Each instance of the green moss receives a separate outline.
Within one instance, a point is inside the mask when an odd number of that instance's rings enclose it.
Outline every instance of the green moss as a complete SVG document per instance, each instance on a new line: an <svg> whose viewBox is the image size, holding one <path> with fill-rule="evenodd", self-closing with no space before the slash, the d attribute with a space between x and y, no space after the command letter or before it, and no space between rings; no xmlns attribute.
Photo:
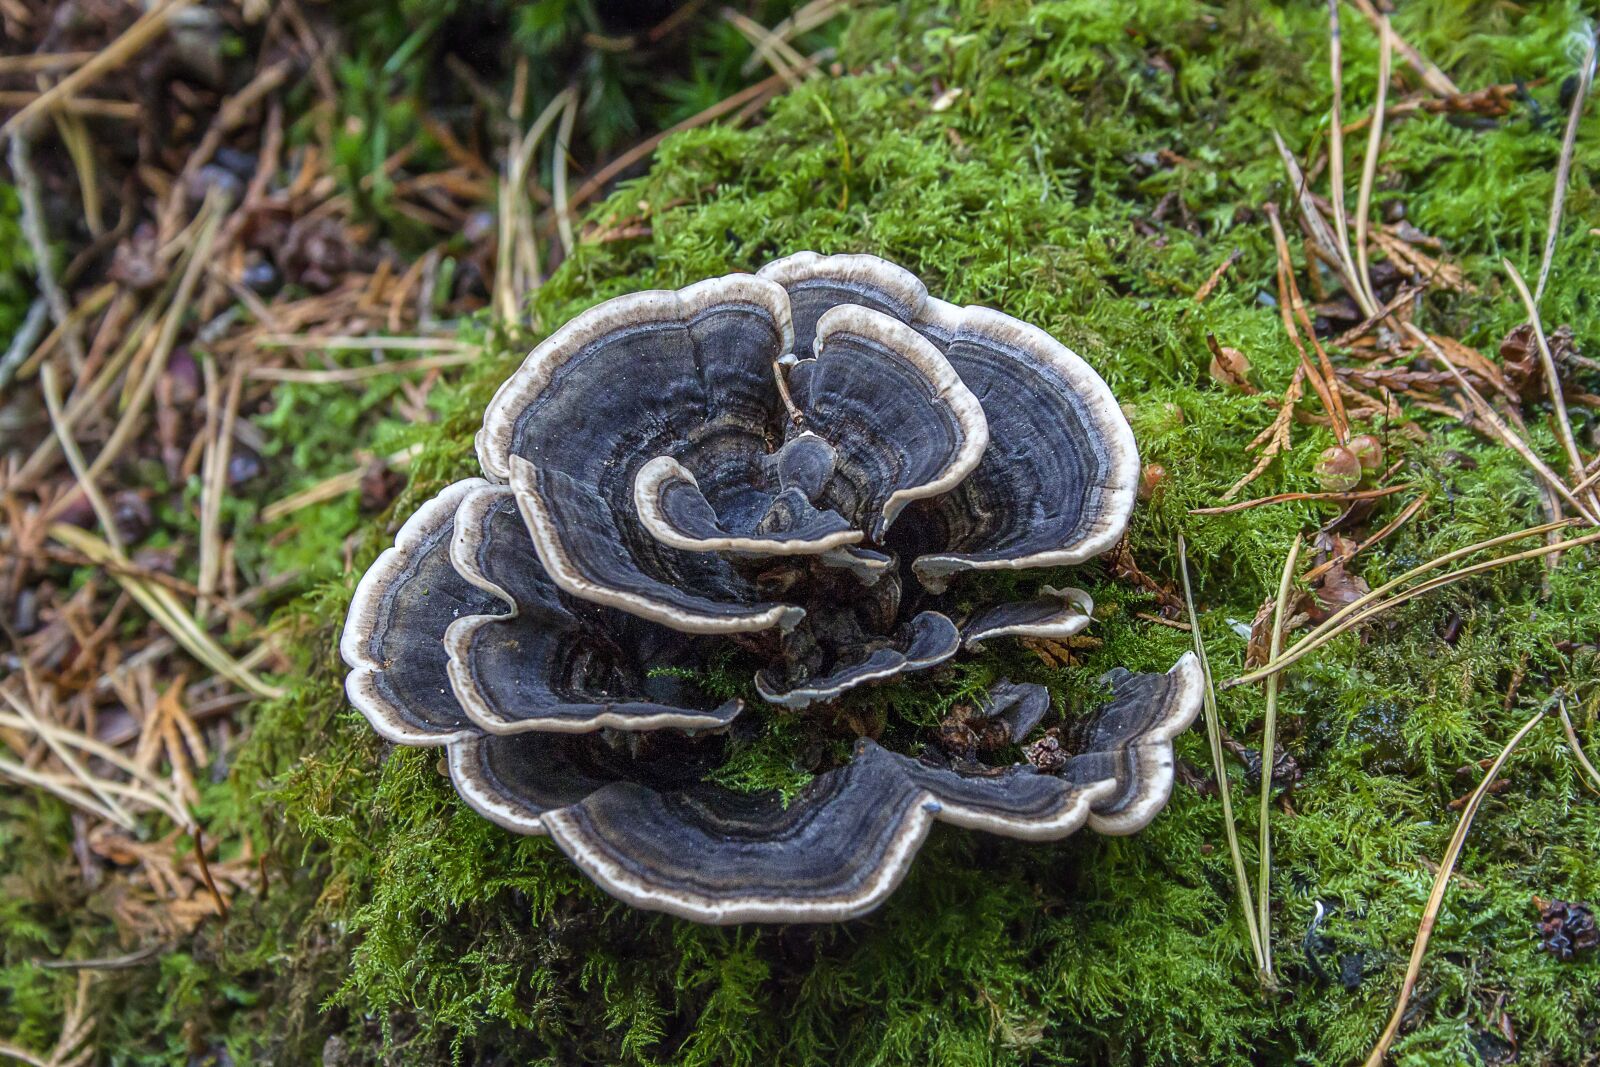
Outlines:
<svg viewBox="0 0 1600 1067"><path fill-rule="evenodd" d="M328 583L278 622L304 653L293 696L262 708L219 813L270 847L273 896L197 942L195 970L164 969L159 988L185 993L168 1017L264 1061L336 1036L349 1062L902 1063L1348 1062L1365 1054L1392 1005L1426 893L1456 816L1445 806L1476 781L1456 768L1494 753L1556 686L1592 685L1565 650L1600 639L1594 556L1572 553L1555 573L1528 562L1420 599L1308 660L1285 679L1280 730L1306 777L1274 820L1273 936L1282 989L1270 998L1258 991L1232 890L1216 798L1179 784L1167 811L1136 838L1083 836L1043 848L940 828L895 896L870 918L827 928L710 929L626 909L588 885L546 841L511 837L467 811L437 772L437 752L386 749L342 699L334 636L355 575ZM752 130L703 129L668 139L652 170L596 210L602 220L656 204L648 239L581 247L532 302L546 329L608 296L753 267L795 249L875 252L907 265L949 300L992 304L1053 331L1093 363L1130 406L1145 458L1168 469L1166 489L1136 514L1130 545L1145 572L1171 582L1179 532L1190 540L1207 644L1220 678L1240 668L1245 647L1229 620L1247 622L1274 585L1291 537L1334 517L1314 502L1198 517L1253 461L1244 446L1272 417L1276 404L1224 390L1208 377L1207 333L1246 352L1270 401L1286 386L1297 359L1272 305L1275 258L1261 206L1289 201L1271 132L1300 152L1325 141L1329 90L1322 5L909 1L856 14L842 54L850 75L806 84ZM1481 810L1435 933L1396 1059L1413 1064L1473 1062L1495 1047L1503 1012L1527 1062L1576 1062L1600 1028L1600 960L1563 965L1537 950L1531 896L1600 896L1600 809L1582 791L1557 729L1545 723L1507 765L1511 785ZM1518 80L1532 87L1510 116L1482 130L1423 115L1396 124L1384 149L1380 188L1463 264L1482 295L1429 297L1428 324L1487 347L1521 316L1494 282L1500 254L1535 269L1560 133L1556 98L1579 8L1421 2L1404 5L1396 25L1467 88ZM1000 677L1048 682L1068 715L1089 707L1106 668L1166 669L1187 646L1187 635L1137 619L1152 602L1095 563L1069 574L1102 604L1101 648L1064 670L1003 649L854 702L907 747L951 705ZM1419 410L1426 443L1378 427L1429 505L1360 565L1373 585L1447 549L1541 521L1536 486L1510 454ZM472 472L471 433L490 393L535 338L491 335L483 362L448 396L389 520L358 533L357 570L390 540L396 522L447 480ZM1596 140L1587 119L1546 309L1592 340ZM790 716L750 742L723 774L730 785L797 787L810 730ZM1296 425L1293 444L1250 492L1310 489L1326 430ZM1346 9L1346 102L1362 114L1374 93L1374 36ZM48 1002L17 954L0 974L32 1033L48 1030ZM62 926L9 903L0 918L23 944L61 948ZM1232 736L1251 739L1263 710L1258 691L1233 690L1220 709ZM1191 295L1235 247L1242 255L1207 303ZM1206 767L1205 739L1194 730L1179 742L1179 758ZM260 1001L218 999L248 975ZM946 111L931 106L947 87L965 90ZM167 1029L128 1048L165 1049ZM1579 726L1595 739L1592 696ZM1253 813L1241 775L1235 807Z"/></svg>

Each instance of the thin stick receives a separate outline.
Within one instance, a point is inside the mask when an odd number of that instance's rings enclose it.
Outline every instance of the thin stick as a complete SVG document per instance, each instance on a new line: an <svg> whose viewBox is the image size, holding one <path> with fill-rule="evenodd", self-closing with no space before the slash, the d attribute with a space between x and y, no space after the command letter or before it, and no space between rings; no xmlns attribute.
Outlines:
<svg viewBox="0 0 1600 1067"><path fill-rule="evenodd" d="M141 106L135 102L91 97L74 97L60 101L55 111L82 117L111 119L122 121L138 121L142 112ZM40 94L13 90L0 90L0 108L21 108L39 99Z"/></svg>
<svg viewBox="0 0 1600 1067"><path fill-rule="evenodd" d="M1227 776L1221 739L1221 728L1211 671L1202 636L1191 587L1186 554L1186 541L1180 533L1178 540L1180 570L1195 652L1200 662L1205 680L1203 706L1216 784L1222 807L1224 830L1233 865L1240 906L1245 922L1258 975L1265 983L1268 966L1236 829L1231 800L1231 787Z"/></svg>
<svg viewBox="0 0 1600 1067"><path fill-rule="evenodd" d="M170 941L156 943L121 956L72 959L35 959L31 962L40 968L50 970L117 970L131 968L152 960L175 947L175 943Z"/></svg>
<svg viewBox="0 0 1600 1067"><path fill-rule="evenodd" d="M1272 983L1270 900L1271 847L1269 820L1273 769L1275 761L1277 699L1279 675L1274 673L1267 678L1261 761L1261 788L1259 812L1259 858L1257 895L1258 923L1263 938L1264 970L1268 984ZM1274 660L1280 655L1287 602L1302 541L1301 535L1297 534L1286 558L1274 607L1269 660Z"/></svg>
<svg viewBox="0 0 1600 1067"><path fill-rule="evenodd" d="M1559 699L1559 714L1568 742L1577 760L1594 784L1595 791L1600 792L1600 771L1588 758L1582 747L1565 705L1565 694L1560 694Z"/></svg>
<svg viewBox="0 0 1600 1067"><path fill-rule="evenodd" d="M195 0L163 0L156 8L143 15L116 39L0 126L0 141L12 135L41 112L60 105L63 101L81 92L105 74L121 65L162 33L171 17L192 4Z"/></svg>
<svg viewBox="0 0 1600 1067"><path fill-rule="evenodd" d="M78 66L97 55L92 51L29 54L0 57L0 75L26 74Z"/></svg>
<svg viewBox="0 0 1600 1067"><path fill-rule="evenodd" d="M1579 123L1592 82L1596 63L1596 48L1600 38L1600 33L1593 33L1590 38L1580 72L1578 86L1572 101L1559 158L1540 269L1533 299L1535 304L1542 298L1551 268L1569 179Z"/></svg>
<svg viewBox="0 0 1600 1067"><path fill-rule="evenodd" d="M1380 1067L1400 1027L1405 1010L1415 986L1424 954L1437 920L1444 896L1470 826L1483 799L1499 776L1499 772L1517 745L1544 718L1545 712L1541 710L1528 720L1506 744L1468 800L1444 854L1421 920L1403 983L1393 1012L1386 1027L1365 1062L1365 1067Z"/></svg>
<svg viewBox="0 0 1600 1067"><path fill-rule="evenodd" d="M1380 40L1378 83L1366 154L1363 160L1362 176L1358 194L1356 252L1359 268L1356 280L1371 307L1362 309L1370 316L1378 303L1371 281L1367 250L1370 205L1383 131L1384 110L1391 70L1392 52L1392 34L1387 16L1382 16L1377 23Z"/></svg>
<svg viewBox="0 0 1600 1067"><path fill-rule="evenodd" d="M1397 594L1389 600L1372 604L1357 613L1347 614L1349 608L1330 619L1300 641L1287 653L1256 671L1224 683L1224 689L1279 672L1344 632L1419 596L1478 574L1511 564L1569 550L1600 541L1600 532L1565 540L1465 567L1435 578ZM1370 594L1353 603L1351 607L1370 602L1375 594Z"/></svg>

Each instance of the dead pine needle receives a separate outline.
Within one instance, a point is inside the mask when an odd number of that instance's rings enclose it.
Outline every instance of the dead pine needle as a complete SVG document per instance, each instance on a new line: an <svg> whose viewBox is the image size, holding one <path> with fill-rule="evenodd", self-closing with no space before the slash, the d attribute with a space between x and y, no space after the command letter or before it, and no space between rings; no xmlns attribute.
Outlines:
<svg viewBox="0 0 1600 1067"><path fill-rule="evenodd" d="M1580 71L1577 89L1573 96L1558 163L1539 274L1533 296L1534 303L1542 298L1551 268L1559 232L1565 197L1570 175L1578 127L1595 72L1597 43L1600 43L1600 32L1591 33Z"/></svg>
<svg viewBox="0 0 1600 1067"><path fill-rule="evenodd" d="M1500 536L1441 556L1409 571L1347 605L1298 641L1295 645L1260 668L1223 683L1221 688L1226 689L1263 679L1286 668L1348 630L1423 594L1479 574L1518 562L1538 558L1600 541L1600 533L1589 534L1502 556L1448 572L1384 599L1390 593L1407 582L1462 557L1513 541L1541 535L1573 525L1573 520L1562 520Z"/></svg>
<svg viewBox="0 0 1600 1067"><path fill-rule="evenodd" d="M1235 823L1222 743L1222 734L1213 681L1195 606L1187 564L1186 541L1180 533L1178 541L1180 571L1194 649L1200 662L1204 679L1203 709L1218 795L1221 801L1223 826L1232 862L1240 906L1244 919L1258 976L1265 986L1269 981L1269 966L1263 943L1262 931L1258 923Z"/></svg>
<svg viewBox="0 0 1600 1067"><path fill-rule="evenodd" d="M1387 1025L1365 1061L1365 1067L1380 1067L1398 1031L1418 977L1422 960L1440 912L1443 899L1469 829L1482 801L1498 778L1502 767L1518 744L1544 718L1545 712L1542 708L1514 734L1484 774L1482 780L1466 802L1459 821L1442 858L1431 893L1425 906L1399 996Z"/></svg>
<svg viewBox="0 0 1600 1067"><path fill-rule="evenodd" d="M1261 766L1261 787L1259 813L1259 859L1257 901L1259 910L1257 923L1262 935L1264 982L1273 985L1270 932L1270 885L1271 865L1270 808L1276 740L1276 721L1279 674L1268 675L1266 683ZM1276 660L1281 651L1287 603L1303 539L1297 534L1288 553L1282 573L1274 607L1269 659Z"/></svg>
<svg viewBox="0 0 1600 1067"><path fill-rule="evenodd" d="M1356 256L1358 268L1356 280L1364 314L1373 315L1379 305L1372 283L1368 255L1368 240L1370 209L1383 133L1385 104L1391 69L1393 37L1388 16L1384 15L1377 20L1380 45L1378 78L1367 147L1358 194L1356 225Z"/></svg>
<svg viewBox="0 0 1600 1067"><path fill-rule="evenodd" d="M1570 475L1576 486L1583 481L1585 467L1572 427L1557 368L1545 334L1537 307L1536 297L1530 293L1523 279L1509 259L1503 259L1502 263L1519 295L1528 314L1528 323L1533 329L1552 406L1557 422L1558 435L1567 456ZM1586 494L1586 501L1593 512L1600 516L1600 500L1592 491ZM1583 490L1575 490L1574 495L1584 497Z"/></svg>
<svg viewBox="0 0 1600 1067"><path fill-rule="evenodd" d="M1590 761L1581 744L1566 707L1565 694L1558 694L1558 709L1564 732L1574 756L1591 781L1596 792L1600 794L1600 770Z"/></svg>

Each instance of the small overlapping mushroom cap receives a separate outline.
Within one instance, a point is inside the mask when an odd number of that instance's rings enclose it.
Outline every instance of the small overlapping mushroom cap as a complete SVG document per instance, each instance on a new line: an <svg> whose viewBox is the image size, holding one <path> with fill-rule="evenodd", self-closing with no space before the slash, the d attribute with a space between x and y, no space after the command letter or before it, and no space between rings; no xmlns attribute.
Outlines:
<svg viewBox="0 0 1600 1067"><path fill-rule="evenodd" d="M944 586L961 572L1070 565L1107 550L1127 525L1139 468L1131 432L1096 372L1044 332L986 308L959 308L931 298L916 277L875 257L798 254L759 272L617 298L578 316L537 347L493 398L475 443L484 476L450 485L415 512L359 583L341 643L351 701L389 741L446 747L454 786L484 816L518 832L547 834L599 883L624 900L710 922L837 919L864 912L894 888L933 820L1034 840L1064 836L1081 826L1123 834L1147 823L1171 788L1171 738L1198 709L1198 670L1189 656L1167 675L1119 676L1079 750L1053 771L929 764L861 741L851 762L822 774L791 804L707 786L742 702L713 696L696 683L729 636L738 637L762 703L792 713L1008 637L1066 638L1089 625L1094 603L1083 590L1045 586L1032 598L955 613ZM999 684L983 707L1019 743L1050 708L1042 688Z"/></svg>

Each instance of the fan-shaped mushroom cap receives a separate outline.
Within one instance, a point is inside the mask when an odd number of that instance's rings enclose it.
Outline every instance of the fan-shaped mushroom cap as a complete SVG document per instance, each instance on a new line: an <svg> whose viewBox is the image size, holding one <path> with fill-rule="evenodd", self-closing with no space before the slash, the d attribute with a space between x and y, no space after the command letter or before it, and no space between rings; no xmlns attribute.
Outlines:
<svg viewBox="0 0 1600 1067"><path fill-rule="evenodd" d="M595 612L581 621L543 572L508 489L476 478L452 484L418 510L359 584L341 640L342 657L353 668L346 682L350 699L380 734L397 742L416 745L450 744L489 732L696 729L724 727L742 708L738 701L703 707L667 702L666 697L687 701L695 697L675 677L650 678L644 668L681 658L688 638L624 615Z"/></svg>
<svg viewBox="0 0 1600 1067"><path fill-rule="evenodd" d="M1087 363L1042 330L988 308L957 306L929 297L923 284L904 269L867 255L821 256L807 251L764 267L759 276L779 282L789 294L797 349L820 319L839 303L869 306L907 322L942 352L958 376L980 401L990 429L990 443L977 467L948 493L915 504L918 524L929 528L917 540L940 547L915 561L916 575L931 589L938 592L953 574L965 570L1057 566L1077 563L1109 550L1124 530L1135 499L1139 463L1132 432L1104 381Z"/></svg>
<svg viewBox="0 0 1600 1067"><path fill-rule="evenodd" d="M468 493L458 506L450 555L454 570L472 584L499 597L501 611L458 617L443 634L450 684L470 720L489 733L584 732L604 728L634 731L661 729L704 729L727 725L741 709L738 700L702 710L663 702L663 698L687 699L682 682L670 674L649 675L644 668L670 666L683 659L692 639L621 613L590 610L582 618L574 612L540 566L510 487L485 484Z"/></svg>
<svg viewBox="0 0 1600 1067"><path fill-rule="evenodd" d="M815 358L795 365L790 374L803 368L803 385L796 399L808 428L837 449L836 470L822 491L825 503L868 529L877 541L908 503L948 492L977 467L989 441L989 430L980 403L936 348L898 319L861 306L841 304L826 311L816 323Z"/></svg>
<svg viewBox="0 0 1600 1067"><path fill-rule="evenodd" d="M1025 601L1003 603L977 612L962 628L962 640L969 649L993 637L1014 636L1060 639L1082 632L1092 621L1093 599L1086 591L1074 587L1060 588L1043 586L1041 596Z"/></svg>
<svg viewBox="0 0 1600 1067"><path fill-rule="evenodd" d="M1106 833L1127 833L1143 825L1165 801L1172 783L1171 738L1191 722L1199 708L1202 684L1198 664L1190 653L1167 674L1114 678L1112 701L1097 713L1088 751L1071 758L1061 775L1042 774L1022 765L994 775L967 776L891 753L863 738L850 764L818 777L786 806L773 795L743 795L701 785L666 791L634 780L606 783L575 803L554 805L549 776L574 763L539 748L553 740L534 736L484 739L465 757L457 781L476 808L517 830L547 833L584 871L614 895L637 906L713 923L832 921L869 911L896 887L934 820L1029 840L1058 839L1088 824Z"/></svg>
<svg viewBox="0 0 1600 1067"><path fill-rule="evenodd" d="M943 346L952 366L978 395L992 424L1003 428L972 475L950 493L922 505L918 519L943 526L945 550L916 559L913 569L926 586L937 589L946 576L963 570L1061 566L1079 563L1109 550L1121 536L1133 511L1140 464L1132 431L1106 384L1090 366L1043 330L984 307L959 309L930 299L918 328Z"/></svg>
<svg viewBox="0 0 1600 1067"><path fill-rule="evenodd" d="M1049 692L1044 686L1028 683L1012 683L1007 680L1002 680L990 686L986 696L978 702L978 711L986 718L994 720L1004 725L1012 743L1021 743L1043 719L1050 709L1051 700Z"/></svg>
<svg viewBox="0 0 1600 1067"><path fill-rule="evenodd" d="M752 556L804 555L825 553L860 541L864 535L835 511L817 509L799 488L784 489L771 498L755 527L743 532L732 532L705 498L693 473L672 457L661 456L642 465L635 481L634 494L639 520L652 537L666 545L687 551L718 552Z"/></svg>
<svg viewBox="0 0 1600 1067"><path fill-rule="evenodd" d="M540 558L556 584L573 596L618 608L685 632L728 633L794 625L802 610L764 601L727 561L714 554L684 551L658 541L641 527L635 507L635 483L641 468L656 457L673 456L692 469L720 471L718 484L737 486L754 478L768 438L786 416L772 379L772 364L793 344L788 301L780 287L752 275L730 275L671 292L655 291L619 297L581 314L539 345L493 398L476 441L485 474L514 485Z"/></svg>
<svg viewBox="0 0 1600 1067"><path fill-rule="evenodd" d="M804 708L814 703L835 699L851 688L935 666L953 656L960 646L960 636L955 626L943 613L924 611L913 617L891 643L874 649L863 648L842 656L823 673L793 685L785 685L780 672L763 670L756 675L756 688L763 700L783 707Z"/></svg>
<svg viewBox="0 0 1600 1067"><path fill-rule="evenodd" d="M493 609L496 599L459 576L450 564L449 550L457 505L470 493L489 484L481 479L466 479L448 487L413 513L398 532L395 545L384 551L358 582L341 636L340 654L351 670L346 679L346 692L351 702L382 737L399 744L442 745L477 733L451 692L447 677L448 658L439 637L455 618Z"/></svg>

